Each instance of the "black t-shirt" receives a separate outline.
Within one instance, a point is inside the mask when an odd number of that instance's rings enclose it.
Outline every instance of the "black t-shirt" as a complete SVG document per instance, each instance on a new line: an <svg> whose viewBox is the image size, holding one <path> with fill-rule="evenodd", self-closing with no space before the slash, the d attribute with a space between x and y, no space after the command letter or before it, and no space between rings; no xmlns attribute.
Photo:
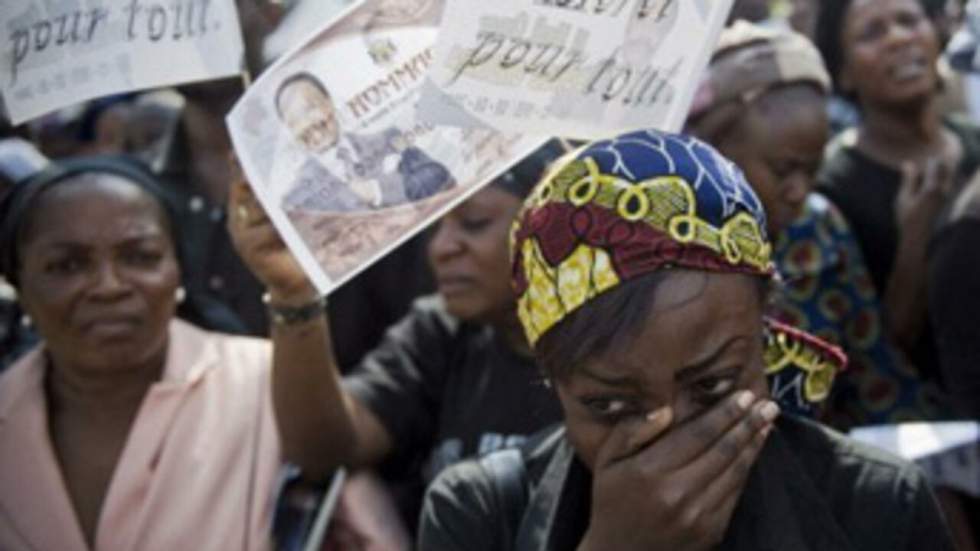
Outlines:
<svg viewBox="0 0 980 551"><path fill-rule="evenodd" d="M751 470L725 536L716 549L733 551L786 550L835 551L952 551L952 545L939 508L923 473L916 467L875 448L850 440L824 426L783 414ZM429 488L421 518L418 548L427 551L564 551L578 548L590 517L592 478L560 430L529 442L515 461L500 462L500 454L481 461L465 461L446 470Z"/></svg>
<svg viewBox="0 0 980 551"><path fill-rule="evenodd" d="M868 268L876 288L883 294L892 271L900 233L894 215L895 204L901 184L901 173L870 158L851 145L834 144L817 176L817 188L838 206L848 220L860 245ZM957 135L963 147L963 158L957 172L962 182L980 167L980 128L965 119L952 118L946 121L947 127ZM914 347L913 360L927 375L936 371L936 353L931 332L928 327Z"/></svg>
<svg viewBox="0 0 980 551"><path fill-rule="evenodd" d="M533 359L521 356L510 350L491 327L463 322L447 314L438 295L418 299L407 316L389 330L377 349L367 354L360 364L345 380L348 389L376 415L389 432L395 445L395 453L384 462L383 471L390 476L409 475L420 469L426 483L445 467L467 457L522 444L528 435L562 418L557 396L547 386Z"/></svg>

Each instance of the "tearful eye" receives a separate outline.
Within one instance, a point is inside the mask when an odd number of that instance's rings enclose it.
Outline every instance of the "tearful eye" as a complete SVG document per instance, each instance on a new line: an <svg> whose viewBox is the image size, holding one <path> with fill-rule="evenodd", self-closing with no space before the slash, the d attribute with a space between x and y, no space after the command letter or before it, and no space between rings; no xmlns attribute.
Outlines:
<svg viewBox="0 0 980 551"><path fill-rule="evenodd" d="M698 380L694 383L693 388L696 399L703 402L713 402L727 395L734 390L737 383L737 374L724 374L726 375L709 376Z"/></svg>
<svg viewBox="0 0 980 551"><path fill-rule="evenodd" d="M639 405L633 400L622 398L588 398L581 401L592 415L601 419L610 421L638 413L640 409Z"/></svg>

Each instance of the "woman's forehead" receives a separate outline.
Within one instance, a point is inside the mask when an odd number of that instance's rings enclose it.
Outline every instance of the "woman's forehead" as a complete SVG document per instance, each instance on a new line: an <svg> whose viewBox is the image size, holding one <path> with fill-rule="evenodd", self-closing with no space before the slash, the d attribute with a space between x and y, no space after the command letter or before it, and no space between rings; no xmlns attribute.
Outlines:
<svg viewBox="0 0 980 551"><path fill-rule="evenodd" d="M107 229L119 231L125 227L134 227L134 223L145 230L152 228L164 228L168 223L164 209L156 198L137 184L119 175L100 173L86 173L59 183L41 195L31 214L26 233L34 237L48 232L75 234L79 236L89 234L96 230L104 233Z"/></svg>
<svg viewBox="0 0 980 551"><path fill-rule="evenodd" d="M681 367L709 356L733 338L755 336L761 329L761 305L756 288L749 276L678 270L659 285L655 292L650 312L637 336L621 349L625 356L649 357L654 355L665 360L663 364Z"/></svg>

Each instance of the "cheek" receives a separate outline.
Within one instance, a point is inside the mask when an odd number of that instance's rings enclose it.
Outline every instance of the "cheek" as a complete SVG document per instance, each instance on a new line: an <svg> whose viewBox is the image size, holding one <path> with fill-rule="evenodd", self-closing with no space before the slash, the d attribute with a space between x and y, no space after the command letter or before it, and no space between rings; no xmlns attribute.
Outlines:
<svg viewBox="0 0 980 551"><path fill-rule="evenodd" d="M67 322L73 305L83 293L86 283L84 277L53 277L42 274L25 274L20 277L21 285L19 291L20 301L25 311L32 319L39 329L43 330L45 326Z"/></svg>

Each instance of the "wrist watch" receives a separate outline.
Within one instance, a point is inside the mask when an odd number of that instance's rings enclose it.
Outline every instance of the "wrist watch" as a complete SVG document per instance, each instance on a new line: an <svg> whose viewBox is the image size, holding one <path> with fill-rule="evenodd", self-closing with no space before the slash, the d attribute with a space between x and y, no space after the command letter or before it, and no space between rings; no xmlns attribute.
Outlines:
<svg viewBox="0 0 980 551"><path fill-rule="evenodd" d="M308 321L324 314L326 305L326 297L320 296L306 303L299 306L290 306L274 305L271 300L269 293L265 293L262 298L263 302L266 306L272 321L275 325L287 326Z"/></svg>

